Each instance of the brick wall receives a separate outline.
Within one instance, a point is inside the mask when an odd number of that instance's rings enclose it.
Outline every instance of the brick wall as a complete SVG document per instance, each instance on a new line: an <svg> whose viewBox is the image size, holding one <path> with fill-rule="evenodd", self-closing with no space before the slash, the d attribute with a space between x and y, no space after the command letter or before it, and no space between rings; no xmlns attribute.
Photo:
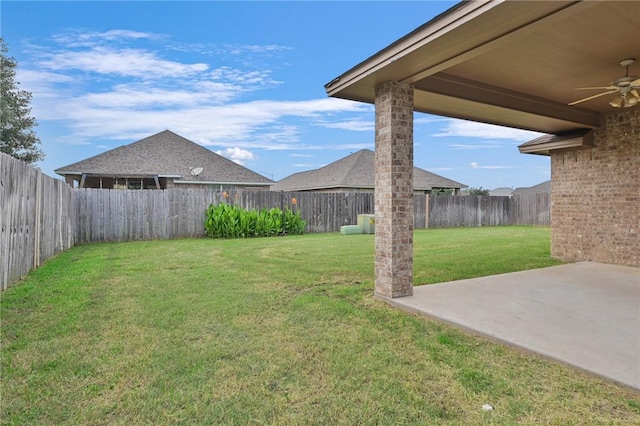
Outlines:
<svg viewBox="0 0 640 426"><path fill-rule="evenodd" d="M551 155L552 197L551 215L552 219L552 256L567 260L586 260L619 265L640 266L640 109L636 108L630 111L624 110L604 116L604 127L594 132L594 148L553 151Z"/></svg>
<svg viewBox="0 0 640 426"><path fill-rule="evenodd" d="M413 187L413 90L412 86L395 82L387 82L376 87L375 182L375 207L376 221L375 244L375 295L387 298L401 297L411 295L413 291L413 228L414 224Z"/></svg>

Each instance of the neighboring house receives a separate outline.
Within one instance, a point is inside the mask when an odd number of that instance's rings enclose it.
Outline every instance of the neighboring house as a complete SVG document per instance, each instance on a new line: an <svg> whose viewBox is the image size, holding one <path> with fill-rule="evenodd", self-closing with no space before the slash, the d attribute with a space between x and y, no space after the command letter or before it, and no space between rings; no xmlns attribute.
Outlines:
<svg viewBox="0 0 640 426"><path fill-rule="evenodd" d="M166 130L136 142L116 148L90 158L56 169L56 173L64 177L69 185L81 188L133 189L202 188L222 190L249 189L268 190L273 181L168 130Z"/></svg>
<svg viewBox="0 0 640 426"><path fill-rule="evenodd" d="M517 188L513 191L512 195L538 194L541 193L551 194L551 180L546 181L531 187L525 187Z"/></svg>
<svg viewBox="0 0 640 426"><path fill-rule="evenodd" d="M514 193L512 188L504 187L500 187L490 191L489 194L491 196L510 196Z"/></svg>
<svg viewBox="0 0 640 426"><path fill-rule="evenodd" d="M296 173L281 180L270 189L274 191L304 191L327 192L374 192L375 186L375 153L367 149L363 149L336 161L321 168L309 171ZM413 170L414 192L429 193L433 190L446 189L452 189L457 194L465 185L416 167Z"/></svg>

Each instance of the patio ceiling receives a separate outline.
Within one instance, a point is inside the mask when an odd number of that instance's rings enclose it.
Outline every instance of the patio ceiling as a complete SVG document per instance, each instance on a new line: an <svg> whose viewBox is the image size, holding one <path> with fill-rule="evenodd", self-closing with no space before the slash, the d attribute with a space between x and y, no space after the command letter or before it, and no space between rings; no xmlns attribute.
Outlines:
<svg viewBox="0 0 640 426"><path fill-rule="evenodd" d="M616 110L609 103L615 95L607 95L570 107L570 102L600 93L605 90L574 90L579 87L608 86L610 82L625 75L625 69L618 64L623 59L636 57L636 61L629 69L629 75L640 75L640 2L630 1L514 1L483 0L460 3L325 85L329 96L373 103L375 99L375 86L386 81L396 81L414 85L414 102L416 111L556 134L572 130L595 128L600 125L601 114Z"/></svg>

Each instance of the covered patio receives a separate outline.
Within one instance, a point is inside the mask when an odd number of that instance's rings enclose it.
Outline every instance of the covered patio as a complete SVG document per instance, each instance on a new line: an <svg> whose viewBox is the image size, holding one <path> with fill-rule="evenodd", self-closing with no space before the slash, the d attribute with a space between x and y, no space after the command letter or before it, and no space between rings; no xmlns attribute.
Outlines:
<svg viewBox="0 0 640 426"><path fill-rule="evenodd" d="M324 85L329 96L374 103L376 110L376 190L376 295L385 299L412 295L413 275L412 249L413 123L414 111L543 132L549 135L521 146L523 153L551 156L552 239L551 250L553 256L568 261L588 260L603 263L640 267L640 242L638 220L640 213L640 33L640 2L584 1L521 2L517 1L481 0L460 3Z"/></svg>
<svg viewBox="0 0 640 426"><path fill-rule="evenodd" d="M640 223L640 2L612 1L516 1L482 0L461 2L324 85L329 96L376 104L375 295L399 306L436 317L564 361L630 386L639 387L640 350L639 337ZM573 264L541 271L431 286L413 288L413 113L426 113L541 132L547 135L520 146L523 155L549 155L551 163L551 255ZM505 316L498 316L499 307L506 308ZM530 315L532 323L521 320Z"/></svg>
<svg viewBox="0 0 640 426"><path fill-rule="evenodd" d="M579 262L535 270L415 287L413 296L390 300L392 304L408 311L440 320L474 333L569 364L609 380L640 390L640 279L637 268L588 262Z"/></svg>

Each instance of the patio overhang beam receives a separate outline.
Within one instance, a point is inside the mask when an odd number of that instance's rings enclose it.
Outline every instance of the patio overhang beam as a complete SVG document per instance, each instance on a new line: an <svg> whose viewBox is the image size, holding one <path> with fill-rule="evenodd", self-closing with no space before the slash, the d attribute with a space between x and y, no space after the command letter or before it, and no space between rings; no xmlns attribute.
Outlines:
<svg viewBox="0 0 640 426"><path fill-rule="evenodd" d="M596 112L581 109L529 95L455 76L441 73L429 77L414 84L417 111L446 116L481 121L491 115L493 124L524 128L535 131L546 132L556 121L558 129L570 123L574 128L600 128L600 115ZM490 109L493 114L486 114Z"/></svg>

